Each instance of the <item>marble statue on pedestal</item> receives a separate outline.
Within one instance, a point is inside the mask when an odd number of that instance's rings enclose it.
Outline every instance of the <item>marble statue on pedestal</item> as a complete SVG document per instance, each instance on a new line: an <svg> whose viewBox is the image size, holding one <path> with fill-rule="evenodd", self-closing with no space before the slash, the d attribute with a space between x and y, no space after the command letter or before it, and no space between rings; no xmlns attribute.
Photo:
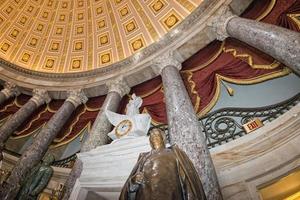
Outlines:
<svg viewBox="0 0 300 200"><path fill-rule="evenodd" d="M108 199L113 200L118 199L121 190L137 160L140 153L150 151L151 148L147 134L151 123L151 117L147 114L140 114L139 109L142 104L142 99L133 94L132 97L127 106L125 115L116 113L106 110L105 113L108 119L115 128L107 135L113 140L112 143L98 147L87 152L84 152L77 154L78 158L82 161L83 167L80 178L76 181L75 186L69 199L86 199L88 191L93 191L93 193L98 195L100 199Z"/></svg>
<svg viewBox="0 0 300 200"><path fill-rule="evenodd" d="M149 138L152 149L150 152L145 153L141 153L137 162L123 188L119 199L122 200L193 200L206 200L205 194L203 190L202 185L195 168L186 154L175 145L174 145L166 149L161 129L152 129Z"/></svg>

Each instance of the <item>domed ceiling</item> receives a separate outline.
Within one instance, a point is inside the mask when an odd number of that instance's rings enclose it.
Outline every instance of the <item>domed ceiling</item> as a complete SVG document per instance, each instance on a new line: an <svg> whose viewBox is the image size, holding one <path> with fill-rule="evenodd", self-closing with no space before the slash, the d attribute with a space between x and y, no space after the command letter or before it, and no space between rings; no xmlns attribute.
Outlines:
<svg viewBox="0 0 300 200"><path fill-rule="evenodd" d="M24 68L36 71L52 73L60 73L81 72L103 67L126 58L156 41L182 21L187 16L199 5L201 4L202 0L0 0L0 56L1 58Z"/></svg>

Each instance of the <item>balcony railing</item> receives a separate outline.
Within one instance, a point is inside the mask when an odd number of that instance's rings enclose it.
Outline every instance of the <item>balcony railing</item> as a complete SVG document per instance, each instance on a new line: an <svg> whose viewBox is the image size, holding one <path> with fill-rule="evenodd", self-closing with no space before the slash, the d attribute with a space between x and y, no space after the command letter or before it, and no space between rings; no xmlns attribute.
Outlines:
<svg viewBox="0 0 300 200"><path fill-rule="evenodd" d="M211 148L224 144L243 136L247 134L242 125L254 118L258 118L265 124L270 122L277 118L289 110L300 102L300 93L295 96L287 100L280 103L268 106L255 108L239 108L235 107L223 108L212 112L207 114L200 118L199 117L199 122L203 128L204 134L205 132L208 147ZM169 140L168 129L167 125L154 126L163 130L167 136Z"/></svg>

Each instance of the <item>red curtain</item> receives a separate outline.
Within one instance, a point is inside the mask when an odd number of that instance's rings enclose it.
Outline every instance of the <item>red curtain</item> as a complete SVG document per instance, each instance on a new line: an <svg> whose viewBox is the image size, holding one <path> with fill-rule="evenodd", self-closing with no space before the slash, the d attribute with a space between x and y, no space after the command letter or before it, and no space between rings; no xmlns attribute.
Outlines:
<svg viewBox="0 0 300 200"><path fill-rule="evenodd" d="M207 113L217 101L222 80L240 84L251 84L256 83L285 75L289 73L287 69L271 57L239 41L229 38L224 42L214 41L183 63L183 68L181 72L183 80L190 96L196 112L200 115ZM244 12L243 17L254 19L262 18L263 22L275 24L292 30L299 31L299 27L290 14L300 14L300 1L292 0L278 0L272 5L273 0L257 0ZM105 99L105 95L100 97L90 98L86 105L82 105L78 107L59 134L52 145L57 146L64 145L76 138L84 130L92 125ZM157 77L132 88L131 92L143 98L143 104L141 108L141 112L148 112L151 116L154 123L167 123L167 119L161 78ZM24 137L31 134L48 121L64 102L59 100L52 100L49 105L45 105L38 109L18 130L14 137ZM15 99L8 100L4 104L0 106L0 120L6 118L17 111L23 105L27 102L30 96L25 95L21 95ZM119 112L124 114L126 105L129 100L130 95L123 97Z"/></svg>

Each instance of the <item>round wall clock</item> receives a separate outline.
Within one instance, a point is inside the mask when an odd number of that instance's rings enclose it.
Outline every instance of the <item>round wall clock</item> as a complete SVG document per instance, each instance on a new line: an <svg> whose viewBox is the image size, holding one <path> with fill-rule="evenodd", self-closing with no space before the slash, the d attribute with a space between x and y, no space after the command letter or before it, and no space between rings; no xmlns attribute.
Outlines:
<svg viewBox="0 0 300 200"><path fill-rule="evenodd" d="M115 131L116 137L119 138L123 136L128 134L131 131L132 127L132 122L129 120L124 120L122 121L116 126Z"/></svg>

